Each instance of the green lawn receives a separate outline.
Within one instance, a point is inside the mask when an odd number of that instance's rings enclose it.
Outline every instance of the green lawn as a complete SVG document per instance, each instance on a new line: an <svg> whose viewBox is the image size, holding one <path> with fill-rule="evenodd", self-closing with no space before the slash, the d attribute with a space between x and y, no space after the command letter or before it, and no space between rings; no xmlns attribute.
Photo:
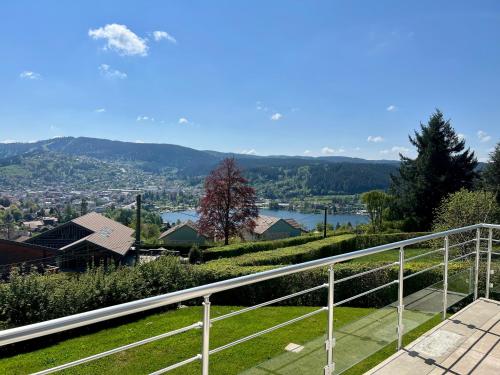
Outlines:
<svg viewBox="0 0 500 375"><path fill-rule="evenodd" d="M27 374L91 355L200 321L202 312L201 307L191 307L174 311L152 315L134 322L65 340L42 349L5 358L0 359L0 373L11 374ZM187 358L200 352L201 338L201 330L197 329L186 333L132 349L61 372L65 374L146 374ZM326 321L326 313L321 313L315 316L236 346L211 356L210 371L215 374L236 374L283 353L283 348L289 343L305 344L325 333ZM211 349L279 323L314 310L316 307L267 307L221 321L213 323L211 334ZM335 323L336 329L374 312L375 309L340 307L335 310ZM347 374L360 374L389 356L395 351L395 343L385 347L348 371ZM440 321L437 316L406 335L404 340L410 342ZM170 372L176 374L200 374L200 366L197 362ZM238 309L240 307L212 306L212 318Z"/></svg>
<svg viewBox="0 0 500 375"><path fill-rule="evenodd" d="M1 359L0 364L0 374L25 374L55 366L188 325L201 320L202 307L191 307L174 311L156 314L125 325L102 330L95 333L69 339L42 349ZM88 374L101 373L122 375L148 373L192 356L200 352L201 338L201 330L196 329L189 332L165 339L85 364L62 372L66 374ZM211 371L215 374L236 374L283 352L283 348L290 342L303 344L325 333L326 323L326 312L325 312L236 346L211 356ZM211 349L306 313L318 309L314 307L266 307L221 321L213 323L211 334ZM342 326L372 312L374 309L340 307L335 310L336 326ZM176 374L200 374L200 363L194 363L170 372ZM212 318L235 310L239 307L212 306Z"/></svg>
<svg viewBox="0 0 500 375"><path fill-rule="evenodd" d="M351 262L357 263L378 262L395 262L399 260L399 249L393 249L380 253L372 255L362 257L351 260ZM443 261L444 252L438 252L431 254L427 255L414 260L414 262L425 263L438 263ZM434 250L429 248L405 248L405 259L413 257Z"/></svg>

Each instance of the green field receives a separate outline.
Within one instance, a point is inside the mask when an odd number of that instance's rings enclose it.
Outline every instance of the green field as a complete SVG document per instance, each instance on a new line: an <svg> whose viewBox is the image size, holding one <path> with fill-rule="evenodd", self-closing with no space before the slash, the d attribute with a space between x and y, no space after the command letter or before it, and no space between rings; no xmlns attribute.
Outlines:
<svg viewBox="0 0 500 375"><path fill-rule="evenodd" d="M41 349L12 356L5 356L0 361L0 373L11 374L27 374L71 361L188 325L201 320L202 311L200 307L191 307L173 311L155 314L127 324L64 340ZM201 338L201 330L195 329L188 332L116 354L61 372L65 374L139 374L152 372L192 356L200 352ZM326 312L325 312L236 346L211 356L210 370L214 374L237 374L284 353L283 349L288 343L305 344L324 335L326 326ZM316 307L267 307L214 323L211 329L211 349L317 309ZM340 307L335 310L335 328L339 329L372 313L376 309ZM365 369L371 367L395 351L392 344L379 354L371 357L356 367ZM176 374L200 374L200 363L194 363L170 372ZM212 318L238 309L240 307L212 306ZM423 325L425 332L429 327L429 322Z"/></svg>

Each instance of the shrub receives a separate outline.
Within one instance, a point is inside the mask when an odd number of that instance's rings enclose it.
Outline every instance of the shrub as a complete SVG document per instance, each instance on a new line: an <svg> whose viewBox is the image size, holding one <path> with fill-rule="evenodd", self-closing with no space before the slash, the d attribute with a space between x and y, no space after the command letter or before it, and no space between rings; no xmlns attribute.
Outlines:
<svg viewBox="0 0 500 375"><path fill-rule="evenodd" d="M98 267L81 274L72 275L68 274L44 275L33 273L26 275L21 275L15 271L11 275L10 282L0 284L0 321L3 326L17 326L55 318L122 303L191 287L196 285L195 273L191 265L182 265L176 257L164 256L155 261L133 267L123 267L116 269Z"/></svg>
<svg viewBox="0 0 500 375"><path fill-rule="evenodd" d="M194 264L199 263L201 262L203 258L203 254L198 245L194 244L191 248L188 255L189 261L189 263Z"/></svg>

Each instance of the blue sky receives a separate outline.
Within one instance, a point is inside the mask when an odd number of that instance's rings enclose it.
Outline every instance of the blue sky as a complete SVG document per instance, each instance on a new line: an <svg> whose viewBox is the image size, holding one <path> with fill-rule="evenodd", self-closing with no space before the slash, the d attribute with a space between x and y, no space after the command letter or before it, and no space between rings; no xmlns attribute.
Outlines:
<svg viewBox="0 0 500 375"><path fill-rule="evenodd" d="M395 159L400 151L412 155L407 136L437 108L441 109L482 161L500 137L500 2L494 0L477 2L465 1L214 1L42 1L2 1L0 29L0 141L30 141L61 136L88 136L131 141L173 143L200 149L267 154L358 156L371 159Z"/></svg>

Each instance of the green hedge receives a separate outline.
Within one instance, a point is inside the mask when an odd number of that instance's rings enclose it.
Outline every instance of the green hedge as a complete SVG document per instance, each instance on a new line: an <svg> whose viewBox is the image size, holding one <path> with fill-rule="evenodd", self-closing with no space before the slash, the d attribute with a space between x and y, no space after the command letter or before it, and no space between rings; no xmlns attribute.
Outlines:
<svg viewBox="0 0 500 375"><path fill-rule="evenodd" d="M362 249L392 242L395 242L423 235L424 233L400 233L396 234L388 234L356 235L348 234L340 235L314 241L303 244L281 248L274 250L262 251L254 253L249 253L229 259L225 258L209 262L201 266L209 269L226 268L234 266L254 266L294 264Z"/></svg>
<svg viewBox="0 0 500 375"><path fill-rule="evenodd" d="M199 283L196 273L191 265L181 264L177 258L169 256L164 256L155 261L133 267L121 267L115 270L99 267L80 274L69 274L65 273L48 275L43 275L36 273L26 275L12 274L9 282L0 283L0 325L4 327L23 325L78 313L192 287Z"/></svg>
<svg viewBox="0 0 500 375"><path fill-rule="evenodd" d="M322 235L316 234L309 234L300 236L277 240L247 242L211 248L204 251L204 259L208 261L221 258L226 258L239 256L244 254L257 252L304 244L309 242L316 241L323 238Z"/></svg>

